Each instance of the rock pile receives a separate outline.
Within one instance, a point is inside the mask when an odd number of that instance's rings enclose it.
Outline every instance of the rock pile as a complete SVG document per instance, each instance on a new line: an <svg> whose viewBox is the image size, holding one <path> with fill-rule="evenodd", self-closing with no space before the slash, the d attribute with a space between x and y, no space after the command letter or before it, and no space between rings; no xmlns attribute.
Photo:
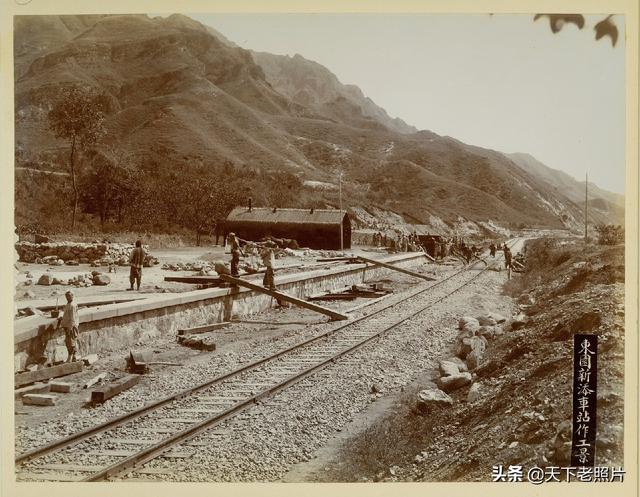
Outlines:
<svg viewBox="0 0 640 497"><path fill-rule="evenodd" d="M42 274L36 285L48 286L55 285L70 285L78 287L88 287L93 285L100 286L108 285L111 281L110 277L98 271L94 271L92 272L79 274L69 279L59 278L56 277L52 274L48 273Z"/></svg>
<svg viewBox="0 0 640 497"><path fill-rule="evenodd" d="M46 264L51 265L76 265L89 263L93 266L128 265L129 255L135 246L128 244L93 243L58 242L36 243L23 241L16 243L15 247L19 255L21 262ZM147 267L158 263L157 259L148 254L143 265Z"/></svg>

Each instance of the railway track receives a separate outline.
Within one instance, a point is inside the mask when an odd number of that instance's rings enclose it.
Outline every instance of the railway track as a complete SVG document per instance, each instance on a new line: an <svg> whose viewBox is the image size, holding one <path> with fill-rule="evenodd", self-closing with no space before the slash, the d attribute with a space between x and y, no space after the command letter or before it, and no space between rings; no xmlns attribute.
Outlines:
<svg viewBox="0 0 640 497"><path fill-rule="evenodd" d="M391 303L373 312L270 355L171 396L65 438L16 456L16 475L20 481L101 481L136 472L147 462L157 458L171 459L189 456L173 448L249 408L264 399L314 374L339 359L392 330L444 300L479 277L488 267L484 267L470 277L468 269L480 264L481 260L437 282L413 291L403 301ZM426 300L415 310L416 298L424 298L426 293ZM430 294L437 287L438 293Z"/></svg>

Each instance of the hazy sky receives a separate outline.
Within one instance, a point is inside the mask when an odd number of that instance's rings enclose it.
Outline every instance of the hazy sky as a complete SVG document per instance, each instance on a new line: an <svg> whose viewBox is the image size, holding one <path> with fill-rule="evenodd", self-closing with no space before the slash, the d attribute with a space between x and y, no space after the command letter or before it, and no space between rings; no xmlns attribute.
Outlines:
<svg viewBox="0 0 640 497"><path fill-rule="evenodd" d="M332 14L189 14L194 18L211 26L242 47L279 54L298 54L327 66L343 83L354 84L393 117L399 117L415 127L454 137L467 143L506 152L527 152L551 167L564 170L581 181L588 169L590 180L607 189L622 193L624 189L624 133L625 125L623 16L615 16L614 21L622 32L614 49L608 39L595 42L593 27L603 16L589 16L582 31L570 23L554 36L546 18L534 22L531 15Z"/></svg>

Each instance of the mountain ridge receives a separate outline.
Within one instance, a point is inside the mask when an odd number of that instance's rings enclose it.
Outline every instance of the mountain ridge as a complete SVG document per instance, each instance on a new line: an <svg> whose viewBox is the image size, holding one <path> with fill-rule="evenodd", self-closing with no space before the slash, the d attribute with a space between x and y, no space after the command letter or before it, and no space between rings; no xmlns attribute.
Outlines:
<svg viewBox="0 0 640 497"><path fill-rule="evenodd" d="M326 68L301 56L293 57L257 54L218 37L216 30L178 13L167 18L142 16L47 16L33 20L16 17L14 47L16 55L16 167L38 162L53 170L66 168L65 144L54 137L48 128L45 115L64 87L82 85L107 94L109 101L105 146L118 147L141 164L153 162L176 168L186 162L230 162L242 167L289 172L308 184L315 182L336 183L336 169L344 170L345 201L351 206L391 211L428 224L434 219L445 222L453 229L462 222L497 223L508 226L578 227L581 206L502 153L465 144L453 138L442 137L428 130L417 131L402 121L394 120L353 85L344 85ZM324 206L336 206L335 192L322 192ZM601 222L606 214L594 213L594 222ZM305 207L306 198L301 191L299 207Z"/></svg>

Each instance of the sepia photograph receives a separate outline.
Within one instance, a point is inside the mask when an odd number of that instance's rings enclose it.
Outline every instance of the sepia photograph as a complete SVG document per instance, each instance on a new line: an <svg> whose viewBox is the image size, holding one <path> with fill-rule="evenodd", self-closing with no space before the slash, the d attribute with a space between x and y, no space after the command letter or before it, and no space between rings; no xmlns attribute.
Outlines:
<svg viewBox="0 0 640 497"><path fill-rule="evenodd" d="M80 482L136 483L135 492L147 492L152 483L366 483L358 492L392 491L382 483L490 482L497 491L515 483L526 492L600 489L615 496L637 484L637 301L627 308L637 289L637 183L637 163L629 165L629 99L630 49L637 50L637 21L618 8L567 12L393 12L260 11L173 8L124 12L42 13L23 12L16 3L10 16L10 80L13 165L5 164L13 210L1 214L12 230L7 298L12 300L13 392L9 391L12 459L4 462L3 473L17 491L37 482L85 494Z"/></svg>

